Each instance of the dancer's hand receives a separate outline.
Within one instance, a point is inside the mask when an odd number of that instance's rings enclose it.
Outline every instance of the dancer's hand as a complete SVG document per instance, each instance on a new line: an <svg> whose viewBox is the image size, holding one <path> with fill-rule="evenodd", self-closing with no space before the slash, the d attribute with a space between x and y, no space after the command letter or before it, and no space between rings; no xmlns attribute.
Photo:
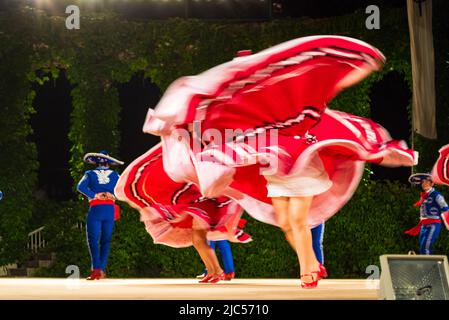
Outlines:
<svg viewBox="0 0 449 320"><path fill-rule="evenodd" d="M116 199L114 195L112 193L106 192L105 195L106 196L108 200L114 200Z"/></svg>
<svg viewBox="0 0 449 320"><path fill-rule="evenodd" d="M102 193L98 193L95 195L95 199L104 200L108 200L108 198L107 193L101 192Z"/></svg>

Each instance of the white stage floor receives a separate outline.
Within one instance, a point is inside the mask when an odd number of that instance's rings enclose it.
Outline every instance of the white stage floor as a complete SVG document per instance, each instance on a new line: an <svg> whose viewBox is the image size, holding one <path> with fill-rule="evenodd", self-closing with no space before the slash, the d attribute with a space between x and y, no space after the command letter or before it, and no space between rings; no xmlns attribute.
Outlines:
<svg viewBox="0 0 449 320"><path fill-rule="evenodd" d="M379 299L379 280L326 279L320 281L318 287L314 289L301 289L299 279L234 279L230 282L225 281L214 284L200 284L194 279L108 279L92 281L55 278L0 278L0 299L17 300L46 300L50 299L65 300L156 300L299 300L303 299L334 300L374 300Z"/></svg>

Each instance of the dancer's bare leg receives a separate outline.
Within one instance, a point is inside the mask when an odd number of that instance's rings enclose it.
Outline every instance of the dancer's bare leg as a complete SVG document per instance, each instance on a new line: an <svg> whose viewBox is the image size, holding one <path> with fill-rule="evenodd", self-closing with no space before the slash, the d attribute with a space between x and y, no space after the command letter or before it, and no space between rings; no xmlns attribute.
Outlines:
<svg viewBox="0 0 449 320"><path fill-rule="evenodd" d="M285 235L286 239L292 248L296 251L295 247L295 243L292 231L292 229L289 217L289 197L271 197L272 202L275 212L276 220L281 228Z"/></svg>
<svg viewBox="0 0 449 320"><path fill-rule="evenodd" d="M193 230L192 238L194 246L205 266L208 271L208 272L212 272L212 265L208 258L207 254L205 254L203 249L202 242L202 234L201 230Z"/></svg>
<svg viewBox="0 0 449 320"><path fill-rule="evenodd" d="M319 263L316 258L314 251L313 251L311 230L308 225L308 214L312 202L313 196L308 197L291 197L289 203L289 219L292 227L292 231L301 271L301 274L310 274L314 271L319 271ZM311 282L316 279L316 275L312 276L302 278L306 282Z"/></svg>
<svg viewBox="0 0 449 320"><path fill-rule="evenodd" d="M192 236L193 244L200 256L208 271L208 274L220 274L224 271L220 266L215 251L211 248L207 242L207 230L201 228L201 226L193 219L193 232Z"/></svg>

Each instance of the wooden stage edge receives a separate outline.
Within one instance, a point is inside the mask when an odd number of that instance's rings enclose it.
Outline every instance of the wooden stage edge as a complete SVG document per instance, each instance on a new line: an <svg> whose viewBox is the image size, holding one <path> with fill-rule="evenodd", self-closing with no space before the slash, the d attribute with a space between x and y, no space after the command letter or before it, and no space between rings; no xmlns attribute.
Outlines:
<svg viewBox="0 0 449 320"><path fill-rule="evenodd" d="M325 279L320 281L318 287L314 289L301 289L299 279L235 279L214 284L200 284L194 279L169 279L165 278L153 279L107 279L92 281L81 279L39 278L0 278L0 300L379 300L379 280L351 279Z"/></svg>

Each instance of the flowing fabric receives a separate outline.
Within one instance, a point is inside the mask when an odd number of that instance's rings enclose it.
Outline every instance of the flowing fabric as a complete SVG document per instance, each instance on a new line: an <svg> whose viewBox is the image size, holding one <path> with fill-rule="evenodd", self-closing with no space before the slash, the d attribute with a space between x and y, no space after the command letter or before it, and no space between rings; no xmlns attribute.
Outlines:
<svg viewBox="0 0 449 320"><path fill-rule="evenodd" d="M439 156L435 164L434 165L432 172L432 179L435 183L449 185L449 145L446 145L439 149Z"/></svg>
<svg viewBox="0 0 449 320"><path fill-rule="evenodd" d="M163 150L162 155L165 172L174 181L191 183L197 186L201 194L208 197L226 196L236 201L253 217L263 222L277 225L271 201L267 196L265 176L272 174L282 177L300 172L313 157L319 156L332 183L332 188L314 197L309 216L309 226L314 227L329 219L351 198L362 176L365 161L386 166L411 166L417 163L417 153L409 149L404 141L394 141L382 126L368 119L328 109L326 104L343 89L355 84L383 65L385 58L376 48L356 39L336 36L313 36L292 40L252 55L242 56L195 76L181 78L171 85L154 110L149 110L143 131L162 136Z"/></svg>
<svg viewBox="0 0 449 320"><path fill-rule="evenodd" d="M196 120L201 120L205 130L211 128L219 130L232 129L248 129L263 128L268 125L291 126L296 134L304 133L317 119L326 106L326 102L330 101L339 91L356 83L383 64L385 58L377 49L364 42L352 38L336 36L312 36L292 40L262 51L256 54L240 57L206 71L196 76L184 77L177 80L169 87L155 109L154 117L171 125L179 125L191 123ZM147 123L144 127L144 131L155 132L147 128Z"/></svg>
<svg viewBox="0 0 449 320"><path fill-rule="evenodd" d="M192 245L192 223L194 219L200 223L204 229L210 230L207 236L209 240L221 240L225 239L235 242L248 242L252 240L248 235L238 228L243 209L233 201L225 197L219 197L212 199L205 199L192 183L178 183L169 178L164 171L162 161L162 146L159 144L130 164L122 174L115 189L115 193L118 199L125 201L140 212L142 221L145 225L147 231L152 237L155 243L163 244L174 247L186 247Z"/></svg>
<svg viewBox="0 0 449 320"><path fill-rule="evenodd" d="M406 142L392 140L385 129L371 120L345 113L327 109L323 115L320 123L310 130L306 137L280 136L276 145L268 145L257 150L248 141L232 142L218 146L210 145L201 152L195 155L191 152L187 143L172 136L164 138L167 142L167 149L185 149L184 156L176 152L176 158L172 158L169 152L165 154L167 165L174 164L179 157L189 158L193 161L189 167L184 167L182 172L178 172L178 178L198 184L202 194L221 194L231 197L244 207L246 211L256 219L270 224L277 225L273 211L262 204L271 205L271 200L267 197L266 180L264 176L270 170L270 162L267 166L259 164L269 162L272 158L271 150L275 147L282 161L289 164L289 173L299 171L307 164L314 154L318 154L332 183L332 187L325 192L314 197L309 216L309 224L313 227L327 220L334 214L351 198L357 187L363 174L364 163L369 162L391 167L415 165L417 161L417 153L407 148ZM279 174L279 170L273 170L272 174Z"/></svg>

